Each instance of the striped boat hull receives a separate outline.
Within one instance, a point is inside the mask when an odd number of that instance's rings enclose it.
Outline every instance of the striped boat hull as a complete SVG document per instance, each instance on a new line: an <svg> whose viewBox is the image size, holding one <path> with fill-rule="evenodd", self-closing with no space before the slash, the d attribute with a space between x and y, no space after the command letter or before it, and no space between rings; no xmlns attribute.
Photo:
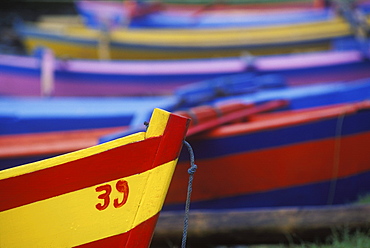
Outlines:
<svg viewBox="0 0 370 248"><path fill-rule="evenodd" d="M370 114L368 101L363 103L306 111L295 111L299 113L269 119L266 117L243 124L232 124L225 127L221 127L200 137L189 140L192 144L197 158L196 162L199 168L194 183L192 208L224 208L319 205L347 203L356 200L358 196L370 191L370 155L367 149L370 141ZM184 193L182 189L187 182L179 176L184 172L187 162L181 162L177 170L166 201L166 210L182 208L181 200Z"/></svg>
<svg viewBox="0 0 370 248"><path fill-rule="evenodd" d="M148 247L150 243L156 221L164 200L178 157L186 131L188 119L156 109L148 129L145 133L139 133L97 146L60 156L6 170L0 172L0 193L2 200L0 204L0 247L7 247Z"/></svg>
<svg viewBox="0 0 370 248"><path fill-rule="evenodd" d="M277 74L289 85L309 84L343 80L344 81L370 77L370 62L364 59L363 54L356 50L338 51L310 53L292 55L268 56L256 57L248 63L248 58L235 58L155 61L127 61L67 60L55 59L49 62L54 66L49 72L52 76L52 88L48 93L41 77L49 71L40 67L44 60L40 57L0 55L0 93L4 95L29 96L51 95L56 96L112 96L157 95L172 94L178 87L205 80L210 80L227 76L234 76L230 80L239 80L249 74L251 78L255 75L270 75Z"/></svg>
<svg viewBox="0 0 370 248"><path fill-rule="evenodd" d="M260 28L245 28L201 29L197 30L191 29L141 29L137 30L123 29L112 30L109 35L108 47L104 45L102 35L98 30L88 29L79 24L64 26L59 23L40 23L33 25L19 26L18 31L22 37L26 50L31 53L38 47L42 46L51 48L58 57L93 59L101 58L142 60L147 59L181 59L227 57L236 57L243 56L247 50L251 55L265 55L328 50L333 49L335 40L353 36L350 26L343 18L336 17L330 20L286 25L276 25Z"/></svg>

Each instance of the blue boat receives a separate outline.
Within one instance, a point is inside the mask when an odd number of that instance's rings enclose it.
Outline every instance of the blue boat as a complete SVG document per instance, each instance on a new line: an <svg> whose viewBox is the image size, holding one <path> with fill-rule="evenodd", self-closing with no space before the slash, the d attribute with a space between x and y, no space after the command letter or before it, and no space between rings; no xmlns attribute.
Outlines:
<svg viewBox="0 0 370 248"><path fill-rule="evenodd" d="M112 28L119 26L127 25L130 28L212 28L235 27L254 27L270 25L276 25L330 20L336 16L335 10L328 8L298 8L264 9L263 14L250 6L249 8L231 9L207 11L206 5L202 10L201 5L198 9L188 10L174 9L165 5L159 6L152 3L137 3L134 10L130 10L130 6L119 2L109 1L89 1L84 0L75 2L77 11L86 25L96 28L100 28L104 21Z"/></svg>
<svg viewBox="0 0 370 248"><path fill-rule="evenodd" d="M288 24L293 24L326 21L331 20L338 16L338 11L333 6L324 6L321 8L314 8L310 7L302 8L295 7L287 8L276 6L273 8L253 8L253 5L230 9L207 10L207 6L200 6L196 9L189 10L189 9L172 8L169 6L139 1L133 6L124 3L112 1L95 1L81 0L76 2L76 8L85 25L95 28L102 28L102 25L107 25L111 28L116 28L120 26L125 26L136 29L141 28L163 28L168 29L191 28L195 29L202 28L214 28L259 27ZM370 4L363 2L356 5L357 10L366 15L370 12Z"/></svg>

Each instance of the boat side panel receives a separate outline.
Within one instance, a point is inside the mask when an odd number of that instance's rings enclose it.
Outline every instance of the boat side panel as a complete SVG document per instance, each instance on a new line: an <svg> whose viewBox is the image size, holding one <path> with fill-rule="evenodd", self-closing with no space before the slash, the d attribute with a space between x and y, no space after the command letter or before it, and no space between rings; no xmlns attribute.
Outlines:
<svg viewBox="0 0 370 248"><path fill-rule="evenodd" d="M309 42L298 42L295 44L274 44L273 46L255 47L245 47L247 46L211 48L202 47L196 48L192 47L188 48L183 48L179 47L171 49L167 47L150 47L117 43L113 43L110 51L111 59L131 59L135 60L140 59L180 59L199 58L222 57L239 57L246 48L254 55L262 55L275 54L310 51L317 51L328 50L332 48L332 44L330 40L322 40L312 40ZM41 46L46 46L53 50L57 57L81 58L86 59L99 59L97 46L89 43L83 45L83 42L67 41L61 41L53 39L49 40L44 38L30 36L25 39L25 43L28 51L30 53L38 47Z"/></svg>
<svg viewBox="0 0 370 248"><path fill-rule="evenodd" d="M310 68L306 68L294 70L268 70L263 72L267 74L270 73L279 73L287 79L287 84L292 85L302 85L307 84L328 82L337 81L345 81L362 79L370 76L370 61L362 61L360 62L347 63L344 65L339 65L316 67Z"/></svg>
<svg viewBox="0 0 370 248"><path fill-rule="evenodd" d="M166 75L162 76L154 75L148 75L144 76L138 75L133 76L125 75L109 75L105 74L101 75L97 74L89 74L91 75L77 73L73 74L72 73L64 74L60 73L56 74L56 82L54 94L58 96L79 95L96 96L103 95L147 95L170 94L178 87L187 84L209 79L216 77L230 75L231 73L224 73L181 75Z"/></svg>
<svg viewBox="0 0 370 248"><path fill-rule="evenodd" d="M346 204L357 200L359 196L368 194L370 191L370 172L365 172L353 176L326 181L325 182L313 183L291 187L272 190L254 193L237 195L209 200L192 201L192 208L197 209L215 209L248 208L292 206L304 206L342 204ZM173 210L180 210L184 209L184 204L171 204L165 205L163 209L164 211Z"/></svg>
<svg viewBox="0 0 370 248"><path fill-rule="evenodd" d="M40 96L41 92L40 81L41 81L40 74L40 70L32 68L16 68L9 66L4 65L0 65L0 83L1 81L0 90L0 95L5 95L28 96ZM22 82L22 85L19 84Z"/></svg>
<svg viewBox="0 0 370 248"><path fill-rule="evenodd" d="M91 156L57 166L30 173L4 179L0 181L0 194L3 199L9 199L0 203L0 211L2 211L63 194L94 185L98 182L104 182L146 171L150 165L151 167L157 150L160 137L148 139L145 143L141 142L133 143L126 146L113 149ZM105 154L109 151L109 157ZM145 150L145 156L142 155ZM14 197L18 195L23 197ZM83 179L80 175L84 175ZM8 192L12 192L11 196Z"/></svg>
<svg viewBox="0 0 370 248"><path fill-rule="evenodd" d="M343 123L340 135L343 136L356 134L370 131L370 111L364 110L357 113L329 118L321 118L315 121L305 123L303 118L302 124L298 125L295 122L290 125L288 123L280 128L266 128L259 130L253 130L253 132L247 132L233 133L233 135L228 136L225 134L218 136L216 135L193 140L192 145L197 155L197 159L218 158L224 156L229 156L233 154L243 153L255 151L305 142L336 137L336 128L341 122L341 118L343 118ZM244 124L248 127L248 122Z"/></svg>
<svg viewBox="0 0 370 248"><path fill-rule="evenodd" d="M137 241L134 247L141 248L147 248L152 236L152 230L154 229L159 216L159 213L140 224L128 232L121 234L109 237L92 242L85 244L77 246L75 247L82 248L91 248L114 247L124 247L124 245L127 241L130 234L135 234L133 235L137 237Z"/></svg>
<svg viewBox="0 0 370 248"><path fill-rule="evenodd" d="M170 161L151 170L84 188L15 208L0 212L0 217L2 224L0 228L1 238L0 242L2 247L45 247L49 244L60 246L70 247L116 235L126 233L154 216L160 211L168 185L164 183L172 176L176 161ZM135 234L128 233L127 241L133 242L138 239ZM19 218L23 221L13 221ZM150 235L145 242L150 241ZM25 194L13 196L21 197ZM19 235L18 239L13 238ZM26 193L31 193L25 189Z"/></svg>
<svg viewBox="0 0 370 248"><path fill-rule="evenodd" d="M370 154L368 150L370 139L370 132L366 133L343 137L339 140L334 138L289 145L249 152L211 159L202 159L195 161L200 168L197 172L197 180L194 180L194 189L191 198L196 201L256 193L327 181L333 178L343 178L353 176L370 171ZM187 180L181 176L187 171L186 161L178 164L165 204L172 204L185 201Z"/></svg>
<svg viewBox="0 0 370 248"><path fill-rule="evenodd" d="M24 41L28 54L32 54L37 48L42 47L47 47L53 50L56 56L63 58L63 57L70 58L98 59L97 43L95 42L83 41L85 42L69 41L63 41L63 39L57 39L59 40L45 38L41 37L28 36L30 37L25 37Z"/></svg>
<svg viewBox="0 0 370 248"><path fill-rule="evenodd" d="M156 109L145 140L117 147L113 145L108 150L95 153L85 153L86 157L75 156L74 160L66 161L67 156L58 166L48 167L1 180L3 191L1 192L5 203L1 202L0 218L4 224L0 230L0 245L6 247L45 247L51 244L59 246L71 247L126 233L121 240L123 246L136 247L138 243L147 247L151 239L154 223L161 208L173 173L186 131L189 119L178 116L172 115L167 112ZM117 141L112 141L99 146L107 147ZM155 128L156 125L162 125L165 123L166 128ZM139 231L129 232L137 226ZM78 152L67 155L72 158ZM140 225L148 220L147 224ZM39 165L36 163L28 165Z"/></svg>

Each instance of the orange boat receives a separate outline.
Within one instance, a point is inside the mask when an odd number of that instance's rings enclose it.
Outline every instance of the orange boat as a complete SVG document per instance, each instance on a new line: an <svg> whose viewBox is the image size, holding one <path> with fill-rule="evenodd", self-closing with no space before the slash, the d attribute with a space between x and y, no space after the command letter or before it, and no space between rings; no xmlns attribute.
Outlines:
<svg viewBox="0 0 370 248"><path fill-rule="evenodd" d="M155 225L164 201L187 130L189 119L156 108L146 131L123 137L106 143L52 158L0 171L0 246L1 247L148 247L151 241Z"/></svg>

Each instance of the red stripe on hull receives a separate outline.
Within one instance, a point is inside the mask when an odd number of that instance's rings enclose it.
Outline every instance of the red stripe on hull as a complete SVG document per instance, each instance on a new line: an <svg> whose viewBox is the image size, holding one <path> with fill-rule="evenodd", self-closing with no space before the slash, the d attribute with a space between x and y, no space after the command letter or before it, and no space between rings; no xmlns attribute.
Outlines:
<svg viewBox="0 0 370 248"><path fill-rule="evenodd" d="M130 144L74 161L53 167L7 179L0 180L0 199L8 199L0 202L0 211L2 211L45 199L102 183L124 177L143 172L153 168L153 161L155 157L161 137L153 137L155 138L146 139L145 142L138 142ZM108 157L106 153L110 153Z"/></svg>
<svg viewBox="0 0 370 248"><path fill-rule="evenodd" d="M0 211L2 211L70 192L83 188L92 186L101 183L128 176L146 171L159 165L173 160L178 157L177 150L182 140L176 143L169 141L170 143L160 152L159 147L162 137L154 137L141 142L134 143L121 147L116 148L105 152L53 167L7 179L0 181L0 195L1 199L9 199L0 203ZM166 139L172 140L174 133L174 127L170 130L166 131ZM166 155L157 157L159 152ZM130 162L126 162L128 157ZM177 118L171 118L176 121ZM116 162L121 160L122 163ZM8 197L12 195L15 197Z"/></svg>
<svg viewBox="0 0 370 248"><path fill-rule="evenodd" d="M137 226L131 230L125 233L110 237L99 240L78 246L78 248L92 248L113 247L126 247L145 248L149 247L152 237L154 228L156 224L157 220L159 216L159 213Z"/></svg>
<svg viewBox="0 0 370 248"><path fill-rule="evenodd" d="M344 177L368 171L370 171L370 154L368 149L370 138L370 133L341 138L340 143L333 139L329 139L298 144L271 149L251 152L213 159L201 160L195 161L199 167L194 184L192 194L192 199L196 201L265 191L318 182L331 179L337 177ZM185 202L187 179L183 176L188 168L187 162L183 162L178 164L171 183L166 200L166 204ZM335 157L335 147L338 144L340 148L339 156Z"/></svg>
<svg viewBox="0 0 370 248"><path fill-rule="evenodd" d="M185 134L177 132L179 128L183 129L190 120L170 115L165 132L162 136L150 138L143 141L130 144L64 164L11 178L0 180L0 199L7 199L0 202L0 211L2 211L70 192L95 185L146 171L164 163L171 161L177 158Z"/></svg>

